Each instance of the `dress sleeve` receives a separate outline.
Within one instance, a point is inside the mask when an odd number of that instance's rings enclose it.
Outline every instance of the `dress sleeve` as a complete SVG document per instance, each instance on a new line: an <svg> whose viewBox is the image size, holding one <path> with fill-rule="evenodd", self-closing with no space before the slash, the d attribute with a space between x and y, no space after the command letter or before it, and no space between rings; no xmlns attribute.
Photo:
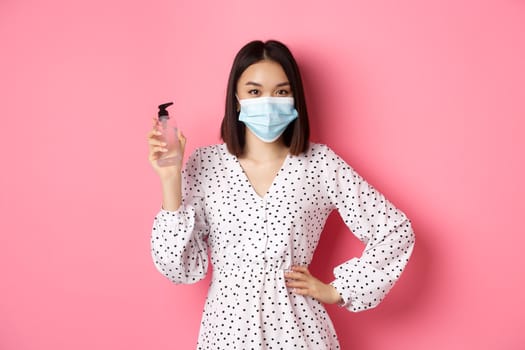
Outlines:
<svg viewBox="0 0 525 350"><path fill-rule="evenodd" d="M415 243L415 236L408 218L350 167L347 163L334 153L331 149L327 148L326 154L327 170L325 174L328 192L332 203L338 211L347 226L358 239L367 245L360 257L351 259L334 268L335 280L331 283L340 294L343 300L342 306L353 312L357 312L376 307L383 299L398 279L406 265L411 254Z"/></svg>
<svg viewBox="0 0 525 350"><path fill-rule="evenodd" d="M208 235L208 225L206 219L204 201L204 195L201 177L203 170L200 165L200 154L198 150L190 156L182 173L183 201L178 210L174 211L161 210L154 219L151 238L151 251L153 260L157 269L165 276L173 282L179 284L190 284L199 281L206 275L208 266L208 253L206 239Z"/></svg>

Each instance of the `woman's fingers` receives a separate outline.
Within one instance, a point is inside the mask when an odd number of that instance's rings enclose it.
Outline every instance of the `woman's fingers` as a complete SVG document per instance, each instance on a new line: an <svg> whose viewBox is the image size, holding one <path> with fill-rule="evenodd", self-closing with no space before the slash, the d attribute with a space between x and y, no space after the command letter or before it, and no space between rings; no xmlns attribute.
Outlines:
<svg viewBox="0 0 525 350"><path fill-rule="evenodd" d="M300 281L294 280L296 281L290 281L286 283L287 286L293 288L302 288L300 289L306 288L308 287L308 283L304 281Z"/></svg>
<svg viewBox="0 0 525 350"><path fill-rule="evenodd" d="M168 144L167 143L157 139L151 138L147 140L149 141L148 142L149 146L157 146L164 147Z"/></svg>
<svg viewBox="0 0 525 350"><path fill-rule="evenodd" d="M287 278L294 280L303 280L303 281L307 279L308 277L309 276L303 273L295 272L287 272L286 275Z"/></svg>
<svg viewBox="0 0 525 350"><path fill-rule="evenodd" d="M148 132L147 137L148 144L149 148L149 157L148 157L150 161L155 161L159 158L161 153L167 152L167 143L163 141L158 138L162 133L158 129L158 121L155 117L153 120L153 128Z"/></svg>
<svg viewBox="0 0 525 350"><path fill-rule="evenodd" d="M166 152L169 150L165 147L161 146L154 146L153 148L152 146L151 152L152 154L162 152L160 153L164 152Z"/></svg>
<svg viewBox="0 0 525 350"><path fill-rule="evenodd" d="M155 146L166 146L166 143L156 137L157 135L155 131L153 130L148 133L147 138L148 145L150 148L150 149Z"/></svg>
<svg viewBox="0 0 525 350"><path fill-rule="evenodd" d="M177 134L181 148L182 151L184 151L186 143L186 137L185 137L180 129L177 129Z"/></svg>
<svg viewBox="0 0 525 350"><path fill-rule="evenodd" d="M292 271L298 272L306 274L310 275L308 274L310 274L307 267L305 266L292 266Z"/></svg>
<svg viewBox="0 0 525 350"><path fill-rule="evenodd" d="M150 152L148 158L150 161L154 161L158 160L161 154L165 152L167 152L167 150L166 148L158 147L154 147Z"/></svg>
<svg viewBox="0 0 525 350"><path fill-rule="evenodd" d="M309 273L308 269L304 266L293 266L292 271L286 272L285 276L288 280L286 283L287 287L292 288L294 293L302 295L308 295L312 282L312 277Z"/></svg>
<svg viewBox="0 0 525 350"><path fill-rule="evenodd" d="M287 278L304 280L311 276L311 275L306 266L292 266L291 271L287 272L286 275Z"/></svg>
<svg viewBox="0 0 525 350"><path fill-rule="evenodd" d="M294 293L299 295L306 296L312 296L308 294L310 293L309 292L308 289L304 289L294 288Z"/></svg>
<svg viewBox="0 0 525 350"><path fill-rule="evenodd" d="M167 146L167 143L157 138L162 134L157 128L158 121L155 118L153 122L154 123L153 128L148 132L147 137L148 144L150 148L150 152L153 153L160 152L164 152L165 146Z"/></svg>

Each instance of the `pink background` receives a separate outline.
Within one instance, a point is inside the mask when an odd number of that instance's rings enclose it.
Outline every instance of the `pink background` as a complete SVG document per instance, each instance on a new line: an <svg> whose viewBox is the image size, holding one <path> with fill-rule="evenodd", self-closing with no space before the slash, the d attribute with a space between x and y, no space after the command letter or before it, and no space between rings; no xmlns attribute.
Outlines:
<svg viewBox="0 0 525 350"><path fill-rule="evenodd" d="M383 304L373 311L354 314L329 306L343 349L524 349L525 341L523 249L525 116L525 2L516 0L336 1L267 0L263 2L166 0L135 1L0 0L0 112L2 116L0 196L0 349L190 349L195 345L208 280L189 286L174 286L155 270L149 251L150 227L160 204L160 186L147 161L146 135L158 104L174 99L177 119L189 139L189 149L216 142L223 109L226 81L233 57L243 44L254 38L283 40L293 50L303 71L315 141L327 143L410 217L417 235L416 250L404 275ZM312 268L325 281L332 280L331 267L361 251L362 246L346 229L337 215L331 216Z"/></svg>

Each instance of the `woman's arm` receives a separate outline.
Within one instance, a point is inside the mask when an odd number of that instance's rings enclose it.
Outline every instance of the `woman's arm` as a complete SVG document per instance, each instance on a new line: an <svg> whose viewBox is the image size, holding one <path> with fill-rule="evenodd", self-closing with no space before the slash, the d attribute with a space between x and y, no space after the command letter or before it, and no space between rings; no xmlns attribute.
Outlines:
<svg viewBox="0 0 525 350"><path fill-rule="evenodd" d="M360 257L348 260L334 269L335 280L331 283L342 297L344 306L355 312L361 311L375 307L380 303L400 276L405 267L412 252L415 242L415 236L409 219L380 193L369 184L346 163L331 150L327 146L325 155L327 192L345 223L355 236L367 245Z"/></svg>
<svg viewBox="0 0 525 350"><path fill-rule="evenodd" d="M204 211L204 195L200 181L200 154L198 150L189 157L185 170L181 172L182 164L182 153L180 163L170 167L158 167L157 160L161 153L165 151L165 145L157 139L158 133L154 124L154 128L148 135L150 150L149 158L152 166L159 176L161 181L163 201L162 208L155 218L153 225L151 237L151 254L156 267L162 274L175 283L193 283L203 278L207 274L208 260L207 245L205 241L208 233L208 227ZM179 139L183 153L186 140L179 131Z"/></svg>

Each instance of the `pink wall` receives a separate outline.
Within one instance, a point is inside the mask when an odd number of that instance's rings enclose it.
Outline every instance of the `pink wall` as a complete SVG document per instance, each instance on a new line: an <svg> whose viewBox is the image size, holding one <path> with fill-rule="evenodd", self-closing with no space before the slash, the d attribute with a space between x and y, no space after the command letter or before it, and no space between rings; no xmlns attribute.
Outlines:
<svg viewBox="0 0 525 350"><path fill-rule="evenodd" d="M174 98L180 125L189 138L189 148L217 142L227 75L235 52L248 40L276 38L286 42L296 55L304 74L315 140L329 144L411 218L418 238L413 258L401 280L381 306L369 312L355 314L329 307L344 349L525 349L523 247L525 119L525 2L516 0L334 1L269 0L265 2L165 0L142 2L124 1L4 0L0 1L0 111L2 118L0 195L0 349L190 349L194 345L208 280L191 286L174 286L156 271L150 258L149 238L152 219L160 204L160 187L147 162L146 135L158 104ZM312 269L329 281L332 266L358 253L361 246L346 230L337 216L331 217Z"/></svg>

